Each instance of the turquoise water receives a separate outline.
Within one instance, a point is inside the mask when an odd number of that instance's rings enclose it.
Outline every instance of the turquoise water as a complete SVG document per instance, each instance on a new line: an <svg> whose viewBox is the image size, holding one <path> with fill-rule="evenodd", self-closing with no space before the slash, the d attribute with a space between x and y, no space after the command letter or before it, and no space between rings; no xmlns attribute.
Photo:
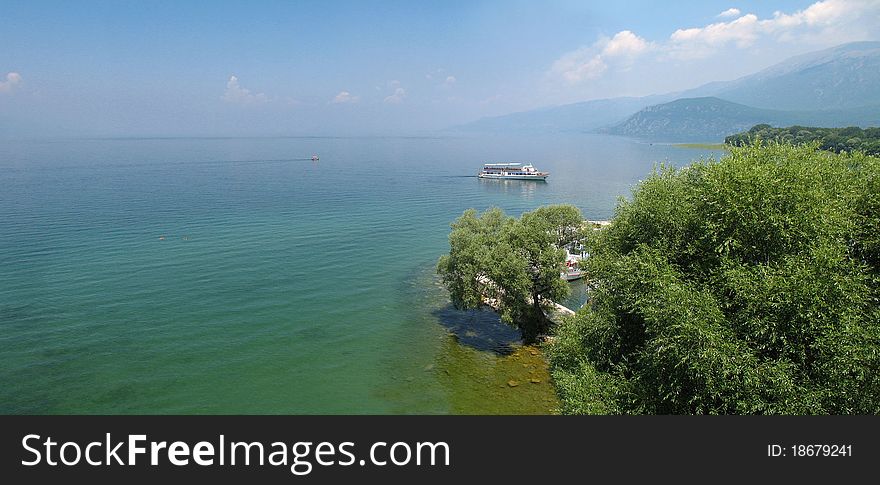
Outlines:
<svg viewBox="0 0 880 485"><path fill-rule="evenodd" d="M596 135L569 135L537 138L335 138L142 139L5 141L0 147L0 413L450 413L523 411L536 391L517 388L517 399L480 389L497 385L481 373L506 355L516 335L489 312L456 312L433 273L436 260L447 248L448 224L466 209L498 206L515 215L547 203L575 203L592 219L610 218L615 202L659 160L682 164L707 152ZM548 183L482 180L472 176L483 160L527 160L552 173ZM321 161L305 160L317 152Z"/></svg>

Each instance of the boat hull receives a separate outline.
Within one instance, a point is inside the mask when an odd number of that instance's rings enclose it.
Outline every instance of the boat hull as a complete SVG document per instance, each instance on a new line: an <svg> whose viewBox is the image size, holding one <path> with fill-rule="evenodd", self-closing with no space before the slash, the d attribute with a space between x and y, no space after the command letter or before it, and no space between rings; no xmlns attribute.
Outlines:
<svg viewBox="0 0 880 485"><path fill-rule="evenodd" d="M574 281L580 279L584 277L584 272L562 272L560 275L561 278L567 281Z"/></svg>
<svg viewBox="0 0 880 485"><path fill-rule="evenodd" d="M481 173L477 175L479 178L492 179L515 180L524 180L545 181L549 174L543 175L511 175L489 174L485 174Z"/></svg>

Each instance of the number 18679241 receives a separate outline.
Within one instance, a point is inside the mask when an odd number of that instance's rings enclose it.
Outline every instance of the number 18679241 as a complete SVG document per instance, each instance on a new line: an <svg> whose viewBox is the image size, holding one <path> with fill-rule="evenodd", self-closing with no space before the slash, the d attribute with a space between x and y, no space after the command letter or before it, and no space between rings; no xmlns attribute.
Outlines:
<svg viewBox="0 0 880 485"><path fill-rule="evenodd" d="M851 444L791 444L787 445L771 444L767 446L767 456L772 457L851 457L853 452Z"/></svg>

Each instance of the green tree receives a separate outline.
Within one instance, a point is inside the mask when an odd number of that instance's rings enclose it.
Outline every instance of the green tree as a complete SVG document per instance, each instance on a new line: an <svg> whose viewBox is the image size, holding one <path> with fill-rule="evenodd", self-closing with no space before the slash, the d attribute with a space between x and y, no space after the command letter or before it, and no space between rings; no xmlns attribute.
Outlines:
<svg viewBox="0 0 880 485"><path fill-rule="evenodd" d="M546 206L524 214L518 219L507 216L498 208L490 209L480 215L471 208L453 223L449 238L450 252L438 261L437 270L449 291L453 304L460 309L476 308L482 304L484 297L493 300L503 320L519 328L525 342L531 343L548 331L550 323L546 314L549 302L566 297L570 288L560 276L565 256L562 246L579 238L582 230L583 219L579 210L571 205Z"/></svg>
<svg viewBox="0 0 880 485"><path fill-rule="evenodd" d="M864 129L857 127L835 128L822 128L795 126L784 128L775 128L763 123L753 127L748 131L726 137L725 143L732 146L748 145L754 142L777 142L790 143L799 145L816 143L821 149L839 153L844 151L849 152L860 151L870 155L880 155L880 128L868 128Z"/></svg>
<svg viewBox="0 0 880 485"><path fill-rule="evenodd" d="M637 187L631 200L620 203L611 226L590 241L586 268L595 287L589 304L557 329L557 342L550 347L552 368L566 413L875 414L880 412L880 275L878 252L880 193L880 160L860 154L834 154L817 150L816 145L794 146L767 143L734 148L720 161L702 161L680 169L660 168Z"/></svg>

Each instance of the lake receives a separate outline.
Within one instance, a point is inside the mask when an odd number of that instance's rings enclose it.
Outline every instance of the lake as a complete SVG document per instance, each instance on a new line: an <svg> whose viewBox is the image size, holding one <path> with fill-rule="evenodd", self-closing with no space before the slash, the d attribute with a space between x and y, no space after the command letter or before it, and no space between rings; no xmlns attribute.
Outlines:
<svg viewBox="0 0 880 485"><path fill-rule="evenodd" d="M1 413L347 413L542 413L556 406L543 359L515 345L517 334L488 311L463 312L452 309L433 269L438 257L448 249L449 224L466 209L498 206L514 216L545 204L573 203L590 219L610 219L616 203L660 161L678 165L721 152L598 135L575 134L537 137L366 137L8 140L0 144L0 398ZM474 176L484 161L528 161L551 174L547 182L482 180Z"/></svg>

